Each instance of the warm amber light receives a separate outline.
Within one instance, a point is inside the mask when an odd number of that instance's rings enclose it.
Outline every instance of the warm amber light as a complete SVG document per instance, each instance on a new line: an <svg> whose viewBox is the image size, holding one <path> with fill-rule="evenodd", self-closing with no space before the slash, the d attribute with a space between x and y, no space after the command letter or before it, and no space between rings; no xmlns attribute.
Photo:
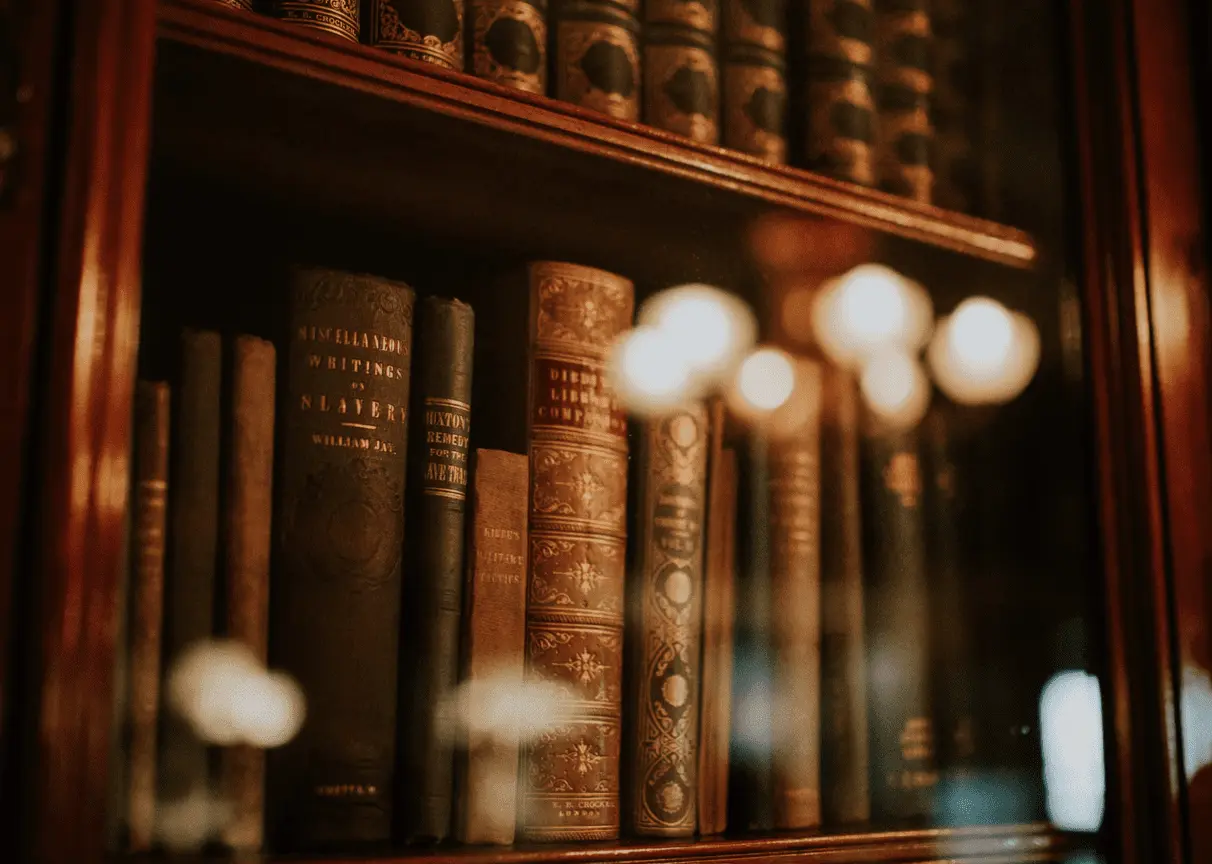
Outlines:
<svg viewBox="0 0 1212 864"><path fill-rule="evenodd" d="M745 413L765 414L779 408L790 398L795 386L794 367L788 355L779 349L767 347L755 350L740 365L736 378L733 397L735 405Z"/></svg>
<svg viewBox="0 0 1212 864"><path fill-rule="evenodd" d="M927 352L927 359L936 382L949 397L961 404L991 404L1007 402L1021 393L1031 380L1039 363L1040 345L1038 329L1027 316L1010 311L993 299L978 297L966 300L958 306L952 315L941 320Z"/></svg>
<svg viewBox="0 0 1212 864"><path fill-rule="evenodd" d="M868 264L858 267L821 289L814 305L812 319L813 332L823 351L838 365L860 366L870 357L884 348L897 347L915 350L924 344L929 334L933 312L929 296L923 288L895 271L881 265Z"/></svg>
<svg viewBox="0 0 1212 864"><path fill-rule="evenodd" d="M692 368L684 344L661 329L651 326L639 326L623 334L616 342L612 350L609 366L611 382L619 400L628 411L643 416L649 416L669 411L692 397Z"/></svg>
<svg viewBox="0 0 1212 864"><path fill-rule="evenodd" d="M737 297L712 286L701 284L689 284L668 289L655 295L642 305L637 318L639 325L654 327L662 332L671 340L690 365L692 374L705 379L704 385L717 384L729 373L745 352L751 348L757 331L754 316L746 304Z"/></svg>
<svg viewBox="0 0 1212 864"><path fill-rule="evenodd" d="M870 409L885 425L896 428L909 428L919 423L926 413L930 399L930 384L921 365L913 356L901 349L886 349L873 356L863 367L860 380L861 393Z"/></svg>

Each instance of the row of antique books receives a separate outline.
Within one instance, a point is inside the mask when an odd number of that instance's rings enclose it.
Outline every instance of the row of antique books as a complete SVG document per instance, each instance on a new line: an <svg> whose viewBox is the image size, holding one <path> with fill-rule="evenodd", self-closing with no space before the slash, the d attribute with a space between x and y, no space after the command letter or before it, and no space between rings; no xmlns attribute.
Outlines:
<svg viewBox="0 0 1212 864"><path fill-rule="evenodd" d="M166 808L216 784L231 813L218 838L229 847L286 850L455 839L469 843L614 839L620 835L674 836L926 817L937 778L928 667L924 501L947 502L951 475L937 446L924 473L916 434L863 438L856 390L845 376L802 358L797 372L808 407L789 430L726 440L722 405L700 403L630 427L605 377L608 346L633 323L633 285L626 278L574 264L538 262L467 303L415 294L397 281L304 268L292 276L288 344L239 335L227 347L217 332L186 331L173 383L141 381L137 401L127 820L132 848L153 846ZM162 705L162 677L192 645L217 635L243 642L259 661L294 676L308 703L299 734L279 749L232 746L214 758L197 729Z"/></svg>
<svg viewBox="0 0 1212 864"><path fill-rule="evenodd" d="M278 18L458 71L466 71L516 89L555 97L626 120L643 122L706 144L721 144L779 164L791 161L834 177L968 213L985 193L977 163L988 159L980 142L994 134L988 126L995 113L976 105L983 40L996 4L982 3L980 10L964 0L723 0L550 0L492 0L437 0L370 0L360 18L358 0L266 0L263 11ZM216 0L251 11L255 0ZM796 137L789 155L789 133Z"/></svg>

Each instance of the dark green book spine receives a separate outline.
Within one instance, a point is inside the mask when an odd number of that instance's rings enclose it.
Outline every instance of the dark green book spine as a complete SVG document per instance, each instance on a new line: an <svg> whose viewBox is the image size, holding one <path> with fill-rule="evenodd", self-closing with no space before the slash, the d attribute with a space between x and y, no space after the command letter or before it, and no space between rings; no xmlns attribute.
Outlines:
<svg viewBox="0 0 1212 864"><path fill-rule="evenodd" d="M214 635L220 477L222 362L222 339L216 332L187 330L182 333L178 391L175 403L172 500L165 602L164 656L169 668L189 646ZM184 719L169 711L162 716L158 794L164 802L179 801L197 789L206 789L212 779L207 748Z"/></svg>
<svg viewBox="0 0 1212 864"><path fill-rule="evenodd" d="M402 680L403 791L400 810L404 837L413 840L442 840L449 834L451 824L453 763L452 730L442 728L438 712L457 683L470 420L474 318L471 307L459 301L432 297L424 299L419 309L414 414L420 424L409 451L410 492L409 521L410 568L405 618L406 646Z"/></svg>
<svg viewBox="0 0 1212 864"><path fill-rule="evenodd" d="M276 558L271 587L271 663L295 676L307 698L307 715L299 735L285 747L270 752L268 801L271 844L280 851L353 846L390 840L397 726L397 685L405 475L411 352L413 293L407 286L374 277L314 269L297 271L293 279L284 402L279 413L282 428Z"/></svg>
<svg viewBox="0 0 1212 864"><path fill-rule="evenodd" d="M935 766L934 727L931 707L926 538L923 510L923 483L917 430L905 432L872 434L864 443L864 538L867 584L868 690L872 820L881 823L912 821L930 817L938 778Z"/></svg>
<svg viewBox="0 0 1212 864"><path fill-rule="evenodd" d="M774 829L775 817L773 760L774 734L773 726L774 658L771 628L772 603L771 584L769 444L763 437L754 435L745 462L738 532L740 545L734 642L728 806L728 826L738 830L768 831Z"/></svg>

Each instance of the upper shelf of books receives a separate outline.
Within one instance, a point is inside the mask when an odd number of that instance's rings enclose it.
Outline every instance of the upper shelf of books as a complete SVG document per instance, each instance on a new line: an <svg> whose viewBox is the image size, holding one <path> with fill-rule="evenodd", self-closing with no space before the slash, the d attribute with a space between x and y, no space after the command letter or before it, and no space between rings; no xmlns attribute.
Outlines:
<svg viewBox="0 0 1212 864"><path fill-rule="evenodd" d="M1008 226L926 205L800 169L768 164L741 152L695 142L655 128L602 115L582 107L523 92L257 15L229 9L210 0L162 0L159 15L160 50L156 107L156 154L190 170L239 183L273 183L309 200L377 220L377 214L457 223L464 234L494 237L529 231L620 231L658 241L665 226L712 225L730 229L763 212L778 209L850 223L872 231L1019 268L1032 268L1039 254L1033 236Z"/></svg>

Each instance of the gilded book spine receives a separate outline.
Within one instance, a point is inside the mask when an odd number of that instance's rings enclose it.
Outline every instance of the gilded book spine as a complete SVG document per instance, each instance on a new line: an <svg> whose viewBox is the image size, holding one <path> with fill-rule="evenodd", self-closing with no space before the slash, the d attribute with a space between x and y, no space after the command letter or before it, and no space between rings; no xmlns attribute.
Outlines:
<svg viewBox="0 0 1212 864"><path fill-rule="evenodd" d="M927 818L931 813L938 776L935 767L934 725L930 708L925 532L923 517L923 480L919 460L918 434L914 431L873 435L865 441L864 490L867 495L863 526L868 586L866 614L869 668L887 672L868 676L871 818L884 822Z"/></svg>
<svg viewBox="0 0 1212 864"><path fill-rule="evenodd" d="M299 735L286 746L271 752L269 798L275 846L283 850L389 840L391 827L397 708L397 666L413 296L410 287L377 278L323 270L301 270L294 275L284 401L276 566L271 608L271 658L297 679L308 700L308 714Z"/></svg>
<svg viewBox="0 0 1212 864"><path fill-rule="evenodd" d="M808 0L805 72L807 79L804 91L807 100L805 140L807 166L839 179L869 186L876 184L875 134L876 120L872 78L874 57L872 42L873 20L872 0Z"/></svg>
<svg viewBox="0 0 1212 864"><path fill-rule="evenodd" d="M462 600L464 533L468 468L474 315L470 306L457 300L429 297L419 307L414 395L418 432L410 443L410 549L409 600L406 611L401 706L404 776L400 805L404 836L412 840L441 840L447 836L451 820L453 768L452 731L442 726L438 708L448 702L457 680L459 620Z"/></svg>
<svg viewBox="0 0 1212 864"><path fill-rule="evenodd" d="M530 680L551 686L560 694L549 722L524 746L521 773L520 831L531 840L609 840L619 836L619 779L626 517L627 452L626 419L604 374L610 343L631 324L635 289L630 281L606 272L569 264L539 262L530 266L531 318L529 427L531 471L527 629L527 673Z"/></svg>
<svg viewBox="0 0 1212 864"><path fill-rule="evenodd" d="M269 0L268 11L270 15L284 21L316 29L334 36L351 41L357 42L359 38L359 0Z"/></svg>
<svg viewBox="0 0 1212 864"><path fill-rule="evenodd" d="M771 443L770 494L772 625L775 659L774 799L776 828L804 828L820 824L820 421L820 366L802 358L796 364L797 388L802 381L806 408L803 422L790 434Z"/></svg>
<svg viewBox="0 0 1212 864"><path fill-rule="evenodd" d="M640 68L639 23L632 11L604 0L562 0L555 8L555 48L554 77L556 98L621 119L637 121L640 116Z"/></svg>
<svg viewBox="0 0 1212 864"><path fill-rule="evenodd" d="M824 821L829 824L854 824L866 822L870 816L868 740L859 447L859 397L856 381L844 370L828 369L823 378L821 508L822 632L822 801Z"/></svg>
<svg viewBox="0 0 1212 864"><path fill-rule="evenodd" d="M268 659L268 634L276 355L273 343L250 336L239 336L234 343L232 374L231 457L228 479L226 509L226 536L227 636L243 643L263 665ZM223 842L232 849L256 851L262 846L264 818L264 753L259 749L246 745L226 749L222 755L222 780L226 797L231 805L231 817L223 831Z"/></svg>
<svg viewBox="0 0 1212 864"><path fill-rule="evenodd" d="M476 76L516 89L545 96L547 76L547 0L469 0L471 21L471 52L470 69Z"/></svg>
<svg viewBox="0 0 1212 864"><path fill-rule="evenodd" d="M654 0L645 5L643 72L644 120L649 124L706 143L719 143L718 75L716 57L717 16L714 0L692 0L688 2L673 0Z"/></svg>
<svg viewBox="0 0 1212 864"><path fill-rule="evenodd" d="M232 8L250 12L253 11L253 4L252 0L214 0L218 3Z"/></svg>
<svg viewBox="0 0 1212 864"><path fill-rule="evenodd" d="M489 718L496 701L520 691L523 683L526 609L526 567L529 467L526 455L484 449L476 450L472 494L472 520L468 535L468 569L463 664L468 717ZM465 843L512 844L515 834L520 730L511 723L473 723L467 730L466 753L461 757L458 839Z"/></svg>
<svg viewBox="0 0 1212 864"><path fill-rule="evenodd" d="M724 0L722 45L723 73L723 144L774 163L785 163L787 156L786 18L787 8L785 0Z"/></svg>
<svg viewBox="0 0 1212 864"><path fill-rule="evenodd" d="M464 67L464 0L367 0L368 43L373 46L445 68L462 71Z"/></svg>
<svg viewBox="0 0 1212 864"><path fill-rule="evenodd" d="M170 390L166 383L139 381L135 409L135 531L134 554L135 573L130 658L128 812L129 847L133 851L147 851L154 840L156 808L156 745L160 685L166 513L168 474L170 411Z"/></svg>
<svg viewBox="0 0 1212 864"><path fill-rule="evenodd" d="M932 202L934 179L931 158L934 134L930 113L934 84L930 59L931 25L928 0L877 0L876 23L878 129L877 134L877 171L880 188L925 203Z"/></svg>
<svg viewBox="0 0 1212 864"><path fill-rule="evenodd" d="M219 510L222 366L222 339L216 332L185 330L181 338L181 357L174 411L171 521L165 600L164 658L171 665L188 646L214 635ZM193 791L210 788L208 751L184 719L169 711L162 722L159 775L160 798L167 803L183 800Z"/></svg>
<svg viewBox="0 0 1212 864"><path fill-rule="evenodd" d="M976 171L973 146L976 103L973 94L973 76L971 3L967 0L934 0L931 9L931 23L934 35L931 63L935 87L931 108L935 133L935 173L934 202L942 207L963 212L971 212L974 203Z"/></svg>
<svg viewBox="0 0 1212 864"><path fill-rule="evenodd" d="M693 836L697 827L699 699L701 677L703 546L709 421L705 406L698 405L649 423L642 432L639 474L640 478L635 596L638 615L631 694L632 698L630 820L632 832L645 836Z"/></svg>
<svg viewBox="0 0 1212 864"><path fill-rule="evenodd" d="M707 495L708 499L703 610L703 643L698 785L698 829L700 834L720 834L727 828L727 816L733 629L735 594L735 530L737 514L737 472L735 451L723 448L723 403L718 401L712 406Z"/></svg>

